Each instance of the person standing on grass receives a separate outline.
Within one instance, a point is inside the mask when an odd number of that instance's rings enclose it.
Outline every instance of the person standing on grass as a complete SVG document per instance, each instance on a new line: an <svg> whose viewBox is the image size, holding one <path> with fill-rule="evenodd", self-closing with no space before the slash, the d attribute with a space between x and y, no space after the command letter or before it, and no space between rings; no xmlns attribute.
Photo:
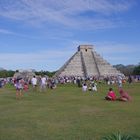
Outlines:
<svg viewBox="0 0 140 140"><path fill-rule="evenodd" d="M0 88L2 88L2 80L0 80Z"/></svg>
<svg viewBox="0 0 140 140"><path fill-rule="evenodd" d="M16 99L21 99L23 95L22 91L23 89L23 80L21 79L17 79L15 84L16 90Z"/></svg>
<svg viewBox="0 0 140 140"><path fill-rule="evenodd" d="M29 88L29 87L26 81L24 84L24 91L27 92Z"/></svg>
<svg viewBox="0 0 140 140"><path fill-rule="evenodd" d="M118 81L118 87L121 88L122 88L122 80L123 80L122 76L119 75L117 79Z"/></svg>
<svg viewBox="0 0 140 140"><path fill-rule="evenodd" d="M36 90L37 88L37 79L34 75L32 79L31 80L31 81L33 88L33 90Z"/></svg>
<svg viewBox="0 0 140 140"><path fill-rule="evenodd" d="M78 87L81 87L81 80L79 76L77 79L77 83Z"/></svg>
<svg viewBox="0 0 140 140"><path fill-rule="evenodd" d="M131 84L132 82L132 78L129 74L128 81L128 83Z"/></svg>
<svg viewBox="0 0 140 140"><path fill-rule="evenodd" d="M46 80L47 80L45 76L42 76L40 80L40 90L41 92L46 90Z"/></svg>

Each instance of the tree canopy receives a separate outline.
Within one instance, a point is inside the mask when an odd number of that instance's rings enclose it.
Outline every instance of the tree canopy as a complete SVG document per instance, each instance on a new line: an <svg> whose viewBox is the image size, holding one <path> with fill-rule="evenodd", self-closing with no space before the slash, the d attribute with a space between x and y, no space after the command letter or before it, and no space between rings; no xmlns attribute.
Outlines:
<svg viewBox="0 0 140 140"><path fill-rule="evenodd" d="M140 65L136 67L135 66L133 73L135 75L140 75Z"/></svg>

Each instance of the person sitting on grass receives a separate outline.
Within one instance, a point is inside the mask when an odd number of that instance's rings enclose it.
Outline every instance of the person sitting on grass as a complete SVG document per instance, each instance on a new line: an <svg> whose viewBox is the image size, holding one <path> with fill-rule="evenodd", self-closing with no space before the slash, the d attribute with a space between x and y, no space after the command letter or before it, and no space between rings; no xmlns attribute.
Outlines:
<svg viewBox="0 0 140 140"><path fill-rule="evenodd" d="M115 101L116 99L116 95L112 88L109 88L109 90L106 97L104 98L107 100L111 101Z"/></svg>
<svg viewBox="0 0 140 140"><path fill-rule="evenodd" d="M85 92L87 91L87 84L85 82L82 86L82 91Z"/></svg>
<svg viewBox="0 0 140 140"><path fill-rule="evenodd" d="M92 91L92 88L91 83L88 88L89 91Z"/></svg>
<svg viewBox="0 0 140 140"><path fill-rule="evenodd" d="M119 89L120 97L117 99L120 101L126 101L124 102L129 101L132 99L128 94L128 93L121 88Z"/></svg>
<svg viewBox="0 0 140 140"><path fill-rule="evenodd" d="M97 83L93 82L92 83L92 91L97 91Z"/></svg>

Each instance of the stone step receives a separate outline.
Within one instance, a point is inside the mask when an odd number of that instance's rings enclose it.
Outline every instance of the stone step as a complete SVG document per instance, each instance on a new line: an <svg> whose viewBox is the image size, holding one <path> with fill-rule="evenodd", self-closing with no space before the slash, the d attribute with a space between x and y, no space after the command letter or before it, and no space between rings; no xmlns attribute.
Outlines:
<svg viewBox="0 0 140 140"><path fill-rule="evenodd" d="M81 45L78 47L78 51L65 63L55 75L58 76L79 76L83 77L88 76L107 76L105 75L109 76L121 74L120 72L104 59L94 50L92 45Z"/></svg>

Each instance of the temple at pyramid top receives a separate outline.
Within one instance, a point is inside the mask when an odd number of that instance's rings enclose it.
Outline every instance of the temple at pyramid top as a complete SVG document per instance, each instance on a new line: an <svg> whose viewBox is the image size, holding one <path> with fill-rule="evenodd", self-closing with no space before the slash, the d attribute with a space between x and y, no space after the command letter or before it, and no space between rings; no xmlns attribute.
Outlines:
<svg viewBox="0 0 140 140"><path fill-rule="evenodd" d="M88 51L86 50L90 51L88 50L92 51L93 47L92 45L81 45L78 47L78 51Z"/></svg>
<svg viewBox="0 0 140 140"><path fill-rule="evenodd" d="M100 56L95 50L93 46L94 45L81 45L78 47L78 51L62 66L55 75L58 76L78 76L83 77L100 76L111 76L124 75L121 73L115 68Z"/></svg>

